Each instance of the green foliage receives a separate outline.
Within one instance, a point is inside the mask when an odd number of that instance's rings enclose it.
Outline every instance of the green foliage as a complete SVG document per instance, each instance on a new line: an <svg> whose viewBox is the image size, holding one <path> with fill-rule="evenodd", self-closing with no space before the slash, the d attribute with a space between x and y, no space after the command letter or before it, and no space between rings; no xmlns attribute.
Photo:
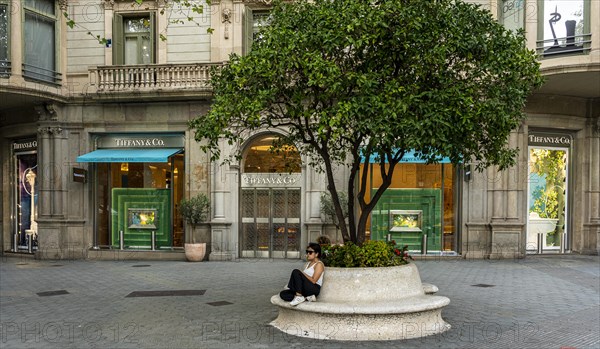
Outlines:
<svg viewBox="0 0 600 349"><path fill-rule="evenodd" d="M326 173L328 186L334 207L342 206L334 178L334 165L349 166L349 178L343 191L356 195L346 204L349 218L346 224L342 209L336 210L344 241L364 242L368 216L385 190L389 187L395 166L410 149L431 163L441 156L450 158L455 164L470 159L475 161L479 170L493 164L503 169L514 164L517 150L508 148L507 137L524 119L523 107L530 92L543 83L535 53L526 49L524 32L512 33L495 21L489 11L460 1L380 0L375 3L361 0L299 0L291 2L275 1L269 24L262 28L258 39L247 56L231 55L229 65L211 75L215 99L208 114L200 116L189 123L202 149L210 153L213 160L221 159L221 142L224 138L230 145L241 144L247 135L264 128L285 130L287 143L296 144L311 166ZM364 172L361 181L357 180L362 158L375 156L382 170L382 184L369 201L365 197L367 182ZM237 159L239 152L232 157L223 161Z"/></svg>
<svg viewBox="0 0 600 349"><path fill-rule="evenodd" d="M184 199L180 201L179 207L179 211L184 220L191 225L195 229L196 225L203 222L207 221L209 219L210 211L210 200L204 193L199 193L198 195L188 200Z"/></svg>
<svg viewBox="0 0 600 349"><path fill-rule="evenodd" d="M324 265L332 267L383 267L407 264L412 257L407 254L407 245L401 249L397 248L394 241L389 242L369 240L365 242L360 246L350 242L343 245L328 245L322 246Z"/></svg>

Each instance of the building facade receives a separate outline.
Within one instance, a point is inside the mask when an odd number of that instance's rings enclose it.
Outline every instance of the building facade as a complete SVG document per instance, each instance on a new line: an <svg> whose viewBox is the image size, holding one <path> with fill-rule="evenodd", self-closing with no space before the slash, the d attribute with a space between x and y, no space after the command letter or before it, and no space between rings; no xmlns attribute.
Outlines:
<svg viewBox="0 0 600 349"><path fill-rule="evenodd" d="M268 18L269 1L214 0L190 21L187 10L167 1L145 1L140 6L131 1L107 0L46 0L26 1L0 0L0 166L2 202L0 213L0 243L3 253L33 254L40 258L162 258L183 259L183 243L194 240L208 243L210 260L229 260L237 258L300 258L303 246L323 235L338 243L342 238L321 210L321 194L326 191L326 179L307 164L311 162L290 150L294 160L291 169L267 148L284 130L264 130L250 136L240 149L223 143L222 155L241 150L242 159L226 165L210 161L186 126L188 121L207 112L211 101L210 72L226 63L231 52L243 54L249 50L258 29ZM597 253L600 249L600 30L600 3L588 0L490 1L481 2L509 29L525 29L530 49L537 50L547 83L530 97L526 107L527 119L510 135L509 144L520 149L517 166L502 172L492 167L481 173L472 171L473 164L453 165L444 161L430 166L408 155L398 167L394 181L371 216L368 233L371 239L395 239L417 253L484 258L521 258L530 253ZM211 198L211 220L195 232L183 222L178 210L179 201L203 192ZM349 176L343 166L336 173L341 184ZM380 184L372 178L372 190Z"/></svg>

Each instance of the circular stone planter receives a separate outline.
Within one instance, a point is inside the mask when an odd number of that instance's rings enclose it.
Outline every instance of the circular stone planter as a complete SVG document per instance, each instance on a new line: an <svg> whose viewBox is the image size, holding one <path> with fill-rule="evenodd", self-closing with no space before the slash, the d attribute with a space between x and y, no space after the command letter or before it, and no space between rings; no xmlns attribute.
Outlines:
<svg viewBox="0 0 600 349"><path fill-rule="evenodd" d="M206 243L185 243L184 245L185 255L187 260L192 262L196 262L201 261L204 259L206 252Z"/></svg>
<svg viewBox="0 0 600 349"><path fill-rule="evenodd" d="M288 334L318 339L347 340L392 340L417 338L444 332L451 326L442 319L440 310L451 301L446 297L425 294L417 267L412 263L403 266L376 268L326 268L321 292L316 302L304 302L295 307L284 301L277 294L271 298L271 302L279 307L279 316L270 324Z"/></svg>

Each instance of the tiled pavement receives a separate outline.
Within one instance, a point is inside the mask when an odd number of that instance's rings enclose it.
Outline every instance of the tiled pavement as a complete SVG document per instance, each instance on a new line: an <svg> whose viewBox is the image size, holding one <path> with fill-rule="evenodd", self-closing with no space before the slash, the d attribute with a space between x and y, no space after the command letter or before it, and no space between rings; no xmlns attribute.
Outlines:
<svg viewBox="0 0 600 349"><path fill-rule="evenodd" d="M4 256L0 264L0 348L333 348L600 348L600 260L598 256L567 255L546 257L536 256L520 260L501 261L448 259L416 261L423 281L439 286L440 294L450 298L451 302L442 315L453 328L444 334L404 341L364 342L319 341L287 335L267 325L277 316L277 309L269 303L270 296L278 292L285 283L291 270L301 265L301 261L277 260L247 260L195 263L158 261L41 261ZM199 291L170 296L142 297L126 297L134 291L177 291ZM37 294L51 291L65 291L54 295ZM493 285L487 288L472 285Z"/></svg>

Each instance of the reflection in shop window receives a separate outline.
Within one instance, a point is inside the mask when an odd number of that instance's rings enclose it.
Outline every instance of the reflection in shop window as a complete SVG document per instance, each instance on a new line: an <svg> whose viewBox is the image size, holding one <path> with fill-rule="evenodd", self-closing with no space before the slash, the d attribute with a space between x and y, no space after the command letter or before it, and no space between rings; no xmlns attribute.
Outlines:
<svg viewBox="0 0 600 349"><path fill-rule="evenodd" d="M515 31L524 27L525 15L525 0L509 0L507 1L501 1L499 5L499 15L500 21L507 29Z"/></svg>
<svg viewBox="0 0 600 349"><path fill-rule="evenodd" d="M545 55L554 54L579 52L583 51L587 28L587 14L588 4L583 0L545 0L540 7L541 12L537 17L543 20L540 25Z"/></svg>
<svg viewBox="0 0 600 349"><path fill-rule="evenodd" d="M7 5L0 3L0 77L6 77L10 72L10 66L8 50L8 9Z"/></svg>
<svg viewBox="0 0 600 349"><path fill-rule="evenodd" d="M184 231L184 224L179 212L178 203L183 199L185 178L184 159L184 154L180 153L170 157L168 163L98 163L98 172L97 195L98 202L97 211L97 244L102 247L119 245L115 239L118 232L114 232L112 226L116 220L123 222L122 227L126 230L140 230L140 232L162 229L166 227L165 233L169 235L165 241L171 242L172 246L162 246L166 247L182 247L185 240ZM143 196L135 197L123 207L124 211L119 207L111 207L115 190L121 194L126 189L135 189L141 190L146 189ZM163 202L160 203L160 209L145 204L153 200L158 202L165 192L169 193L168 206L163 206ZM169 222L165 223L160 212L168 212ZM156 191L156 198L146 196L153 190Z"/></svg>

